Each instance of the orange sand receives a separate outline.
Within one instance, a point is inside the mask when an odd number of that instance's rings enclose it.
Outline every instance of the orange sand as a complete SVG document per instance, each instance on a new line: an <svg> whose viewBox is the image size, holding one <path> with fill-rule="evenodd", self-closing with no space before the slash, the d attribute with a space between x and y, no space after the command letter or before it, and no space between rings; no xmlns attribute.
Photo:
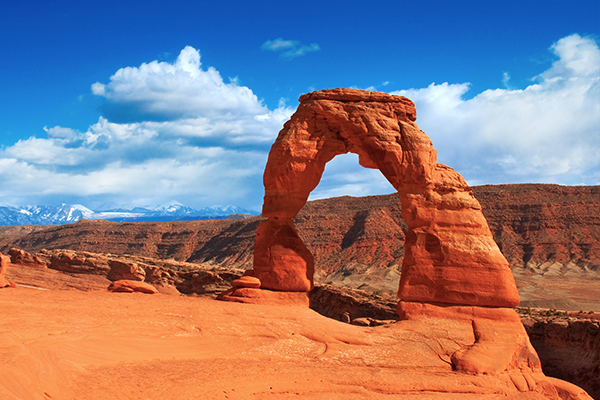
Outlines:
<svg viewBox="0 0 600 400"><path fill-rule="evenodd" d="M18 288L0 290L0 400L85 399L338 399L542 399L542 395L532 392L520 393L508 375L471 375L453 372L445 352L457 346L449 339L449 330L455 335L468 337L469 327L462 327L460 321L405 321L392 325L373 327L357 327L326 318L305 307L255 305L215 301L211 299L154 294L64 291Z"/></svg>

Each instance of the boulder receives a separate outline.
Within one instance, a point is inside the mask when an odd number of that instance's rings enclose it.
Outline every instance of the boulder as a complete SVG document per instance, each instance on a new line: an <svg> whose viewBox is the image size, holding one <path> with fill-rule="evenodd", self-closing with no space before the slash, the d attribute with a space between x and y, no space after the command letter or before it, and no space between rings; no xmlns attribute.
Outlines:
<svg viewBox="0 0 600 400"><path fill-rule="evenodd" d="M116 260L109 260L107 264L111 267L107 277L110 281L127 280L144 281L146 274L145 270L136 263Z"/></svg>

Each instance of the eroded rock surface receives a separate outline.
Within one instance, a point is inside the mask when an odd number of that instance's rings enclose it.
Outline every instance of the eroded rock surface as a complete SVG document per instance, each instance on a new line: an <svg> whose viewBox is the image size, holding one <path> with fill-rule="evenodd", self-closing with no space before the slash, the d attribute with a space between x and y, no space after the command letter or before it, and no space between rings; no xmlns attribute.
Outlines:
<svg viewBox="0 0 600 400"><path fill-rule="evenodd" d="M500 374L471 374L452 369L452 354L471 347L477 337L469 319L439 318L424 317L376 327L355 326L326 318L305 307L239 304L189 296L143 295L117 295L104 290L91 292L17 288L0 292L0 308L3 312L0 322L0 359L0 399L194 399L302 399L387 400L391 399L474 400L590 399L581 389L526 369Z"/></svg>
<svg viewBox="0 0 600 400"><path fill-rule="evenodd" d="M416 111L413 103L405 97L350 89L331 89L302 95L297 111L285 125L271 149L264 175L265 195L262 216L269 218L259 224L255 246L254 275L261 280L261 288L288 291L309 291L312 287L313 259L295 231L293 219L305 204L310 193L318 184L326 164L336 156L350 152L358 154L361 166L379 169L398 192L402 205L402 215L408 225L399 294L402 300L412 302L435 302L479 306L510 307L518 304L519 296L508 264L494 241L478 202L463 178L451 168L437 163L437 154L429 138L415 125Z"/></svg>
<svg viewBox="0 0 600 400"><path fill-rule="evenodd" d="M46 289L59 289L102 290L115 281L137 281L151 285L164 294L179 294L215 295L231 287L231 282L241 276L244 271L233 268L226 269L207 265L155 259L136 256L104 254L67 250L43 250L39 253L31 254L19 249L11 249L12 258L5 256L5 277L19 285L31 286Z"/></svg>

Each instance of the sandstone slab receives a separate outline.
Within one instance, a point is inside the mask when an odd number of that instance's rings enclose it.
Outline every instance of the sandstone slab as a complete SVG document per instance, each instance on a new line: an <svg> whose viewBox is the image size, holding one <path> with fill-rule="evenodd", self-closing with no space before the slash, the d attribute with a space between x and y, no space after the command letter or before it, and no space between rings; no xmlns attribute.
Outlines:
<svg viewBox="0 0 600 400"><path fill-rule="evenodd" d="M275 291L255 288L241 287L235 287L230 290L223 292L216 299L241 303L270 305L269 304L277 305L298 306L308 307L310 303L309 297L307 292L297 292Z"/></svg>

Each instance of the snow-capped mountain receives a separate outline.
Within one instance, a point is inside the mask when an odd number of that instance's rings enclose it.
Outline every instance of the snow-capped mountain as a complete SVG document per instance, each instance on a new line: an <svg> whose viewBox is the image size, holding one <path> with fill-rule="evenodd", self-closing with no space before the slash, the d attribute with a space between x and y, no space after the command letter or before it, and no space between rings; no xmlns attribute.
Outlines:
<svg viewBox="0 0 600 400"><path fill-rule="evenodd" d="M20 207L0 206L0 225L7 225L42 224L65 224L75 222L83 218L91 219L95 212L81 205L74 205L62 204L59 206L30 206Z"/></svg>
<svg viewBox="0 0 600 400"><path fill-rule="evenodd" d="M0 206L0 225L55 225L72 223L84 219L102 219L117 222L169 221L205 219L221 219L233 214L243 214L258 215L256 211L241 208L234 206L216 206L204 208L197 210L174 201L164 205L153 207L137 207L130 209L121 208L107 209L97 212L80 205L73 205L63 204L59 206L26 206L22 207Z"/></svg>
<svg viewBox="0 0 600 400"><path fill-rule="evenodd" d="M227 206L215 206L203 208L197 211L202 214L208 216L226 215L239 214L249 214L258 215L259 213L255 211L249 210L235 206L229 205Z"/></svg>

